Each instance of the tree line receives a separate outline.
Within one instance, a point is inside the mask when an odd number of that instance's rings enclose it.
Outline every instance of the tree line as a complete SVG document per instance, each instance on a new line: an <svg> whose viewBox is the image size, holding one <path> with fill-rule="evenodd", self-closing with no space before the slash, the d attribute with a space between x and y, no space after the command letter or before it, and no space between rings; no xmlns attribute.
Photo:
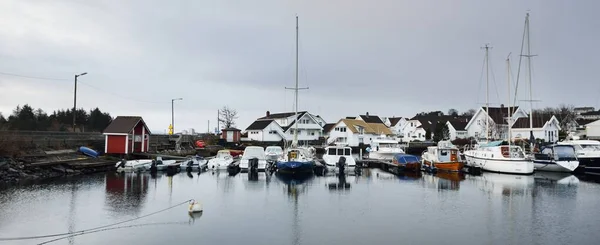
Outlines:
<svg viewBox="0 0 600 245"><path fill-rule="evenodd" d="M35 131L73 131L73 109L59 109L49 114L40 108L36 109L27 104L21 106L17 106L7 118L0 112L0 130L12 130ZM109 113L103 112L98 108L91 109L90 111L81 108L75 110L76 120L75 132L100 132L106 128L113 120Z"/></svg>

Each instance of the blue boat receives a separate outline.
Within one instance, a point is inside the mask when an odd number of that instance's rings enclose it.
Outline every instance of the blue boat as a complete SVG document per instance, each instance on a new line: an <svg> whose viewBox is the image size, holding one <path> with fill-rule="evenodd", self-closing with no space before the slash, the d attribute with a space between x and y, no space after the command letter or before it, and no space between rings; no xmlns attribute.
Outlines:
<svg viewBox="0 0 600 245"><path fill-rule="evenodd" d="M413 171L420 171L421 165L421 158L413 155L402 153L397 153L399 154L395 154L393 160L392 159L392 164L397 166L398 168L402 170Z"/></svg>
<svg viewBox="0 0 600 245"><path fill-rule="evenodd" d="M83 146L82 145L79 149L79 151L85 155L95 158L97 158L99 154L98 153L98 152L90 148Z"/></svg>
<svg viewBox="0 0 600 245"><path fill-rule="evenodd" d="M291 148L286 150L284 156L282 160L277 161L276 165L278 172L285 173L293 174L298 173L312 173L315 166L315 162L308 150L301 148Z"/></svg>

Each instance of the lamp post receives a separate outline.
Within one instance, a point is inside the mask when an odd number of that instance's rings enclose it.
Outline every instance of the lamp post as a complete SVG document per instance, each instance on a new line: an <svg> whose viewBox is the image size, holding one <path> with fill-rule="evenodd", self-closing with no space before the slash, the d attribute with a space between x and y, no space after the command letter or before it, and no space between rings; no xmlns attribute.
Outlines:
<svg viewBox="0 0 600 245"><path fill-rule="evenodd" d="M171 128L173 134L175 133L174 124L174 101L179 100L183 100L183 98L175 98L177 99L172 99L172 115L171 126L172 130Z"/></svg>
<svg viewBox="0 0 600 245"><path fill-rule="evenodd" d="M77 89L77 80L79 76L82 76L87 74L87 72L82 73L77 75L75 75L74 84L74 104L72 114L73 112L73 132L75 132L76 122L76 107Z"/></svg>

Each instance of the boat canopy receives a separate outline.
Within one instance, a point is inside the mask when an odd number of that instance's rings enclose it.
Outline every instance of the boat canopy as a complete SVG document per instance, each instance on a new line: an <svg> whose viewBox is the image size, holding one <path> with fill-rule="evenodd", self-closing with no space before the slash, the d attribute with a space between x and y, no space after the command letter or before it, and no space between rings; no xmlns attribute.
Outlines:
<svg viewBox="0 0 600 245"><path fill-rule="evenodd" d="M397 154L393 156L398 163L406 163L419 162L419 158L416 156L408 154Z"/></svg>
<svg viewBox="0 0 600 245"><path fill-rule="evenodd" d="M489 142L485 144L480 145L480 147L493 147L502 145L503 141L491 141L493 142Z"/></svg>

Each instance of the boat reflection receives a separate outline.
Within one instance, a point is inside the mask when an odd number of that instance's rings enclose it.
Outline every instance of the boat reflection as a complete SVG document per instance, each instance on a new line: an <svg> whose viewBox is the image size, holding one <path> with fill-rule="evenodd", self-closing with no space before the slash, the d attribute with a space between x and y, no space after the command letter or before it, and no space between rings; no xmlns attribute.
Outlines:
<svg viewBox="0 0 600 245"><path fill-rule="evenodd" d="M125 214L137 213L141 210L146 198L148 191L148 184L150 176L146 174L130 173L114 173L105 175L105 185L106 197L105 201L108 207L112 208L112 211L116 213L127 213Z"/></svg>
<svg viewBox="0 0 600 245"><path fill-rule="evenodd" d="M469 175L467 179L474 182L475 185L485 192L492 195L513 196L532 196L534 193L534 175L517 175L486 172L478 176Z"/></svg>
<svg viewBox="0 0 600 245"><path fill-rule="evenodd" d="M557 185L576 186L579 184L579 180L576 176L569 173L555 172L540 172L542 171L534 173L534 180L536 185L553 186Z"/></svg>
<svg viewBox="0 0 600 245"><path fill-rule="evenodd" d="M428 188L432 188L440 190L459 190L461 181L465 180L465 176L464 173L458 172L447 172L441 171L434 174L423 174L423 180L424 186Z"/></svg>
<svg viewBox="0 0 600 245"><path fill-rule="evenodd" d="M330 191L341 191L348 190L351 188L351 184L346 181L347 176L345 175L338 175L337 178L331 178L332 180L335 179L338 181L334 182L326 184L326 185Z"/></svg>

